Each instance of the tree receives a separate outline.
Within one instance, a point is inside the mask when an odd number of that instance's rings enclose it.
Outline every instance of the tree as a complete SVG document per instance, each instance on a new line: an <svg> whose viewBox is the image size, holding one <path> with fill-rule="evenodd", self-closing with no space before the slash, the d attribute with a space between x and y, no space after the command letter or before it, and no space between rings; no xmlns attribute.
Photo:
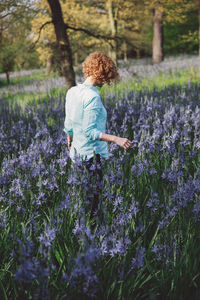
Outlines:
<svg viewBox="0 0 200 300"><path fill-rule="evenodd" d="M20 68L24 66L27 62L32 65L34 64L33 60L37 57L37 53L33 50L31 50L31 44L30 33L31 29L30 22L31 18L34 16L34 12L28 1L24 0L21 0L17 2L13 0L8 1L2 0L0 7L0 29L1 27L0 36L0 64L2 71L6 73L7 80L8 84L10 81L9 77L9 73L13 70L16 65Z"/></svg>
<svg viewBox="0 0 200 300"><path fill-rule="evenodd" d="M184 14L186 16L183 21L178 20L174 21L175 20L169 20L165 21L164 30L165 41L164 45L164 49L165 55L172 55L182 53L198 53L198 31L197 33L198 25L197 10L194 8Z"/></svg>
<svg viewBox="0 0 200 300"><path fill-rule="evenodd" d="M197 8L198 16L198 40L199 48L198 46L199 50L199 58L200 56L200 0L196 0L195 3ZM199 72L200 70L200 63L199 65Z"/></svg>
<svg viewBox="0 0 200 300"><path fill-rule="evenodd" d="M77 37L80 33L85 34L96 37L100 37L97 32L93 34L90 30L82 28L79 23L79 29L76 25L76 19L74 20L74 13L77 14L75 10L73 14L70 14L71 10L70 6L74 7L75 5L77 8L76 2L72 0L73 1L64 3L57 1L48 1L51 15L50 18L48 8L45 7L45 2L43 1L38 2L39 7L41 7L42 12L38 17L37 23L42 22L39 31L40 33L42 29L46 29L44 25L50 26L50 34L46 32L45 34L45 38L47 41L46 45L51 48L51 54L48 59L53 61L53 57L55 57L55 52L53 51L53 47L55 50L55 37L58 44L61 59L62 63L62 72L65 78L67 88L75 84L75 77L73 69L73 60L71 48L71 41L69 38L73 29L73 34ZM68 22L69 20L74 21L73 26L69 25ZM54 34L51 30L53 23L54 29ZM35 32L37 32L39 28L35 27ZM45 15L45 23L44 20L43 15ZM80 39L75 39L77 40L77 44ZM60 3L63 3L61 8Z"/></svg>
<svg viewBox="0 0 200 300"><path fill-rule="evenodd" d="M166 24L168 24L168 29L171 30L170 26L176 22L180 25L179 29L181 32L181 26L186 20L185 13L192 2L194 7L194 0L97 0L72 0L68 1L60 0L59 2L61 6L65 28L71 50L71 59L74 64L80 63L88 53L95 50L101 50L107 52L117 63L117 58L131 56L135 56L139 57L145 53L149 55L152 51L153 63L159 63L164 57L164 48L169 47L174 47L175 43L164 44L164 32L166 32ZM46 0L37 1L40 8L40 13L34 20L34 31L37 36L39 32L40 39L38 43L40 55L45 60L50 62L49 66L60 59L57 53L56 43L57 39L51 17L52 13L49 8L45 6ZM153 43L151 43L149 32L153 23L154 32ZM175 36L171 40L176 41ZM183 36L179 38L183 39Z"/></svg>
<svg viewBox="0 0 200 300"><path fill-rule="evenodd" d="M168 0L171 9L170 12L174 11L173 3L176 2L176 13L172 14L172 15L171 22L173 22L177 20L184 25L184 21L188 18L189 18L191 22L191 17L193 20L192 24L198 24L195 31L194 29L193 32L188 32L187 36L187 38L185 34L185 39L189 42L193 44L197 44L198 48L199 56L200 58L200 0L186 0L182 1L178 0ZM168 17L169 19L169 15L168 13ZM199 63L199 67L200 69L200 65ZM175 17L173 20L172 19L174 17Z"/></svg>
<svg viewBox="0 0 200 300"><path fill-rule="evenodd" d="M146 8L151 10L153 15L153 32L152 51L152 59L153 63L160 63L164 58L163 46L164 40L163 30L164 12L164 4L165 4L167 0L156 0L150 1L152 0L146 0L145 3Z"/></svg>
<svg viewBox="0 0 200 300"><path fill-rule="evenodd" d="M155 64L163 60L164 56L163 48L164 39L163 28L166 22L171 23L171 24L177 22L180 24L184 24L186 17L186 15L191 8L195 5L199 7L199 0L145 0L145 7L148 9L153 11L153 32L152 55L152 59Z"/></svg>
<svg viewBox="0 0 200 300"><path fill-rule="evenodd" d="M141 49L145 51L149 51L149 39L147 43L148 35L146 21L149 22L149 18L145 16L146 18L144 22L143 7L143 0L135 0L137 1L127 0L124 1L120 0L93 0L87 1L79 0L71 0L69 1L60 1L62 12L72 51L73 61L75 63L81 62L86 55L93 50L101 50L106 52L116 61L118 57L127 56L128 50L131 54L137 52ZM33 29L36 37L40 32L40 39L37 46L41 58L44 62L48 62L49 67L57 60L53 58L56 54L54 50L56 38L48 9L45 5L46 1L42 0L37 3L41 10L41 12L34 20L33 25ZM93 18L90 17L92 14Z"/></svg>
<svg viewBox="0 0 200 300"><path fill-rule="evenodd" d="M0 62L3 73L7 74L6 75L7 80L7 84L11 83L10 82L10 72L13 70L15 62L15 45L11 44L1 45L0 58Z"/></svg>
<svg viewBox="0 0 200 300"><path fill-rule="evenodd" d="M112 37L110 41L109 48L109 54L116 63L117 65L117 58L123 55L126 59L127 55L127 50L129 49L133 52L139 53L139 49L147 50L147 32L145 32L145 27L148 21L147 15L144 16L144 0L103 0L99 1L91 0L90 5L97 7L97 13L101 8L101 13L103 12L107 19L102 30Z"/></svg>
<svg viewBox="0 0 200 300"><path fill-rule="evenodd" d="M113 0L107 0L107 9L109 18L109 22L111 31L111 35L113 38L113 40L111 40L110 47L110 53L109 53L111 58L112 58L116 65L117 65L117 58L118 46L118 42L116 38L117 34L117 25L119 8L117 7L118 6L114 7L114 3Z"/></svg>
<svg viewBox="0 0 200 300"><path fill-rule="evenodd" d="M148 35L147 29L150 24L149 21L149 17L148 13L144 14L144 0L103 0L99 1L91 0L89 4L97 7L97 13L101 8L101 12L103 12L107 20L104 24L103 31L112 37L110 41L109 50L109 54L117 64L117 59L121 56L127 57L127 52L134 53L138 55L140 50L146 51L149 46Z"/></svg>
<svg viewBox="0 0 200 300"><path fill-rule="evenodd" d="M67 89L68 89L76 84L75 81L75 75L73 67L72 55L71 50L69 39L67 33L66 25L64 22L61 8L60 4L58 0L47 0L49 4L51 10L52 16L52 21L54 25L55 32L58 45L60 53L61 60L63 72L65 79Z"/></svg>
<svg viewBox="0 0 200 300"><path fill-rule="evenodd" d="M157 63L161 62L164 58L163 45L164 38L163 33L163 12L161 8L159 7L158 7L157 3L156 3L153 10L153 34L152 53L152 57L153 63Z"/></svg>

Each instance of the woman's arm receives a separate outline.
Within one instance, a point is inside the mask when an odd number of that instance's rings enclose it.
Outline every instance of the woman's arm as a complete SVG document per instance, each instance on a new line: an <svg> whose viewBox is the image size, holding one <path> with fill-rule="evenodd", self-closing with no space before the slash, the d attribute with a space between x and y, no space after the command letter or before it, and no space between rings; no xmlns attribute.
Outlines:
<svg viewBox="0 0 200 300"><path fill-rule="evenodd" d="M83 129L87 138L90 140L96 140L98 139L104 141L113 142L127 150L131 147L132 143L132 142L125 138L118 137L114 135L104 134L106 133L101 133L97 128L97 120L98 116L101 111L101 107L99 105L99 97L93 97L89 102L85 104L84 110Z"/></svg>
<svg viewBox="0 0 200 300"><path fill-rule="evenodd" d="M126 150L130 148L132 144L132 142L126 138L122 138L114 135L110 135L108 134L102 133L100 137L100 140L109 142L113 142L119 146L123 147Z"/></svg>

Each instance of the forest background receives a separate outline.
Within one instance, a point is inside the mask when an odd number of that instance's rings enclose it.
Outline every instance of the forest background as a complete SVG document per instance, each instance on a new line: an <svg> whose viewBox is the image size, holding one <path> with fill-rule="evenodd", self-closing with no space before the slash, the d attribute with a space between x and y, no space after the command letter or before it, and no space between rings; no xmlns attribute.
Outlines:
<svg viewBox="0 0 200 300"><path fill-rule="evenodd" d="M75 84L74 70L90 52L97 50L103 51L110 55L117 64L118 59L126 61L130 58L152 57L152 63L160 63L165 56L183 54L195 54L200 53L199 47L200 33L200 0L194 0L97 0L62 0L58 1L46 0L8 0L2 0L0 6L0 73L6 73L8 84L10 80L9 75L11 71L26 69L47 68L47 73L58 71L59 75L64 76L67 88Z"/></svg>

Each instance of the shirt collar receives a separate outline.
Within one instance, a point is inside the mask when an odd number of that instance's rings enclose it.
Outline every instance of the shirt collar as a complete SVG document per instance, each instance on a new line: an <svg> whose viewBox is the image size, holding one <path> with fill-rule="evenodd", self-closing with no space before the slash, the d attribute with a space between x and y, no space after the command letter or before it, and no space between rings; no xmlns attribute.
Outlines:
<svg viewBox="0 0 200 300"><path fill-rule="evenodd" d="M98 93L100 92L98 90L95 86L88 84L79 83L78 85L83 86L89 87L91 89L97 92Z"/></svg>

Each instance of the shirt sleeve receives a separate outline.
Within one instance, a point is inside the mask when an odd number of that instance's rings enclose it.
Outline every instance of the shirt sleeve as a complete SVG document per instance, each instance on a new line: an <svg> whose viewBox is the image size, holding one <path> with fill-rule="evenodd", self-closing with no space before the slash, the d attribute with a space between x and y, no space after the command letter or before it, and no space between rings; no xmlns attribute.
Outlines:
<svg viewBox="0 0 200 300"><path fill-rule="evenodd" d="M66 99L65 110L65 114L64 129L62 130L68 134L73 135L73 130L71 121L69 117L69 114L67 106L67 96Z"/></svg>
<svg viewBox="0 0 200 300"><path fill-rule="evenodd" d="M97 128L98 119L100 115L102 109L100 105L99 106L99 101L98 97L95 97L88 101L84 104L83 123L83 130L86 136L89 140L96 140L100 139L100 136L102 132Z"/></svg>

